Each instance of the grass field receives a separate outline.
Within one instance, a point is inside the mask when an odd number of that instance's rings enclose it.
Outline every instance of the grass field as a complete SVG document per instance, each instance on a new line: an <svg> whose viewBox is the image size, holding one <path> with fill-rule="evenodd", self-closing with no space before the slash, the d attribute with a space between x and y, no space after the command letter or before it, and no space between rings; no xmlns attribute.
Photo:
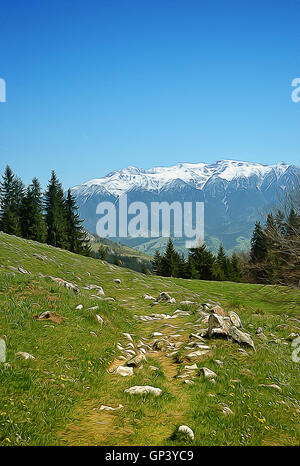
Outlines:
<svg viewBox="0 0 300 466"><path fill-rule="evenodd" d="M0 445L185 445L190 443L196 445L299 445L299 429L300 397L299 374L300 364L292 360L293 347L288 339L290 333L300 333L300 295L298 291L268 286L164 278L144 275L97 260L83 257L51 247L0 233L0 336L6 340L8 366L0 362ZM197 374L192 384L185 384L178 376L186 363L184 351L179 348L177 354L169 355L162 351L149 351L141 368L134 369L134 376L126 377L109 373L108 369L117 362L120 355L117 343L125 346L128 342L122 332L133 334L134 346L142 337L151 339L152 331L161 332L168 340L188 342L191 331L202 325L195 306L180 306L180 300L191 300L198 303L210 301L218 302L226 310L235 310L240 316L246 331L252 335L257 351L246 349L246 354L240 352L238 344L225 340L209 340L211 351L196 364L200 367L205 366L217 373L215 384ZM150 385L163 389L160 398L130 396L123 391L133 385ZM188 310L191 315L170 320L141 321L133 316L150 315L154 312L172 314L178 308ZM146 293L156 296L162 291L169 292L178 304L160 303L156 305L142 297ZM65 319L61 324L33 319L35 315L47 310L55 311ZM196 434L193 442L175 434L180 424L188 425ZM95 290L84 289L91 284L102 285L106 297L115 298L112 302L95 297ZM49 276L61 278L77 285L80 293L59 286ZM100 411L100 405L119 406L124 406L116 411ZM19 352L29 352L35 359L25 360L15 355ZM254 331L261 326L267 339L262 341ZM226 405L234 413L226 416L222 410ZM103 326L97 321L96 313L103 318ZM24 269L30 273L18 272L18 267ZM259 386L275 384L277 388ZM165 326L165 322L171 323L175 328ZM75 309L80 303L84 309ZM120 284L113 281L117 278L121 280ZM153 365L159 370L150 370Z"/></svg>

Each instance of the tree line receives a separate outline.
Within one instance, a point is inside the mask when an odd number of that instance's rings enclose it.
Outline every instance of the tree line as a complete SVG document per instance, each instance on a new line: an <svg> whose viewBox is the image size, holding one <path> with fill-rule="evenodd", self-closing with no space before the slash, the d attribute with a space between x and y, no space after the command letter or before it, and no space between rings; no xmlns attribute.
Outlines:
<svg viewBox="0 0 300 466"><path fill-rule="evenodd" d="M51 172L51 177L47 186L45 193L42 193L41 186L37 178L33 178L27 189L21 179L14 174L9 166L7 166L0 182L0 228L3 232L69 250L75 253L86 255L90 255L90 248L78 212L78 208L69 188L66 197L64 194L63 188L54 171Z"/></svg>
<svg viewBox="0 0 300 466"><path fill-rule="evenodd" d="M164 255L157 251L155 252L152 263L153 273L160 276L207 280L228 281L233 281L237 282L241 281L241 271L238 256L234 252L231 257L227 257L224 248L221 244L217 256L208 250L205 244L194 248L190 248L187 259L183 254L179 254L174 247L173 240L169 238Z"/></svg>

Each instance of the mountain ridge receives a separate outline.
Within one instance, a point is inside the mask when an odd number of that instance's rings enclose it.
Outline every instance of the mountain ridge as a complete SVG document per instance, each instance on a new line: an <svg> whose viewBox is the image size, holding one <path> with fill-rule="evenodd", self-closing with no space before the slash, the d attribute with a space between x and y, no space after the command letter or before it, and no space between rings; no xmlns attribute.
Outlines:
<svg viewBox="0 0 300 466"><path fill-rule="evenodd" d="M273 208L280 196L293 182L294 177L300 177L300 170L298 166L282 162L272 165L229 160L224 160L208 164L202 162L194 164L188 163L182 163L168 167L155 167L147 170L134 167L129 167L113 171L104 177L91 180L72 188L72 193L76 198L86 229L94 233L99 217L96 213L97 205L102 202L112 202L117 206L119 197L123 194L127 195L128 205L136 201L143 202L149 208L152 202L160 202L164 201L170 204L176 201L181 203L188 202L204 202L205 210L205 242L214 253L222 242L227 251L240 250L247 251L250 246L250 240L255 222L259 220L264 221L266 212ZM157 248L163 252L165 245L165 238L131 238L116 237L110 239L121 242L129 246L148 254L153 254ZM174 242L178 250L185 251L184 240L175 238Z"/></svg>

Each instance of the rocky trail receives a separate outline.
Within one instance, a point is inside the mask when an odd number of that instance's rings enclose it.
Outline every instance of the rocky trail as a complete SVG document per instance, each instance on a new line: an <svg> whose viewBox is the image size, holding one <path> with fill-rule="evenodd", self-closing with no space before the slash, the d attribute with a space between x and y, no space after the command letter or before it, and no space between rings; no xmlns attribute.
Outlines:
<svg viewBox="0 0 300 466"><path fill-rule="evenodd" d="M220 306L209 303L198 304L188 301L182 301L177 308L175 299L165 292L161 292L157 299L145 295L144 299L151 299L156 304L163 304L165 312L158 312L147 315L135 315L138 325L135 334L122 333L116 346L120 354L106 370L111 379L120 380L120 391L127 393L126 405L120 403L120 398L111 396L109 405L85 406L85 415L76 424L69 425L64 437L74 445L74 436L81 442L88 437L90 444L110 444L113 438L115 444L130 445L131 434L135 433L134 444L145 444L145 437L149 445L162 444L177 433L186 441L193 441L195 432L186 424L186 415L193 401L189 387L204 378L211 386L212 393L207 395L214 398L213 390L218 374L207 366L211 366L211 361L214 357L216 346L216 339L222 339L229 345L235 344L230 339L242 346L237 349L242 355L247 355L256 350L249 334L242 331L242 324L238 315L232 311L228 316ZM128 422L124 422L128 410L136 405L136 400L145 407L142 421L129 416ZM153 401L166 395L158 414L153 413ZM224 416L235 414L225 403L219 405L220 411ZM225 361L215 359L214 363L222 370ZM153 373L151 379L154 383L149 385L149 374ZM128 381L126 389L121 379ZM131 383L131 380L138 380L139 384Z"/></svg>

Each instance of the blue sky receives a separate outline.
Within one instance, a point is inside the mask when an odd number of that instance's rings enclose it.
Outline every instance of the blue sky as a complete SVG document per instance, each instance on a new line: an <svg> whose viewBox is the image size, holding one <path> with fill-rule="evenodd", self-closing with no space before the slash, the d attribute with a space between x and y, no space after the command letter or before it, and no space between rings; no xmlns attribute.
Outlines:
<svg viewBox="0 0 300 466"><path fill-rule="evenodd" d="M34 175L44 184L48 181L51 169L55 169L66 187L75 185L92 178L100 177L115 169L130 165L146 168L157 165L170 165L180 162L207 162L228 158L269 163L283 161L300 164L300 103L296 104L291 101L291 81L300 75L300 0L271 1L131 0L2 0L0 6L0 77L7 82L7 103L0 103L0 172L7 163L28 183Z"/></svg>

